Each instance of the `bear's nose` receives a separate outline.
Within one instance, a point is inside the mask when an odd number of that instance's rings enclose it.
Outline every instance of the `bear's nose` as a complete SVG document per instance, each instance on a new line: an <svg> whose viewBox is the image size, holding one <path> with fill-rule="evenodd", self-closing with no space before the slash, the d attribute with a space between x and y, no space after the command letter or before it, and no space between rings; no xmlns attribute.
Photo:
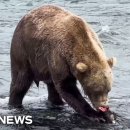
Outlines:
<svg viewBox="0 0 130 130"><path fill-rule="evenodd" d="M108 105L108 100L103 100L105 101L100 102L100 106L104 106L107 107Z"/></svg>
<svg viewBox="0 0 130 130"><path fill-rule="evenodd" d="M104 105L107 106L108 105L108 101L103 102Z"/></svg>

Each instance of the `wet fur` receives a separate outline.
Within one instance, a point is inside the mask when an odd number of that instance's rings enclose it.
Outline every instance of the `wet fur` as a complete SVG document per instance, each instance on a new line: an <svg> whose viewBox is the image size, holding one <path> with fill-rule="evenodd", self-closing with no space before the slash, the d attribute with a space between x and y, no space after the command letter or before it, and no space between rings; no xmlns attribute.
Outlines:
<svg viewBox="0 0 130 130"><path fill-rule="evenodd" d="M10 93L9 104L13 106L17 106L22 105L22 101L24 96L30 87L33 81L38 85L40 80L46 83L48 88L48 99L53 103L58 105L63 104L62 98L72 107L80 114L86 116L98 116L98 113L90 107L90 106L86 101L81 95L76 85L76 80L80 80L83 76L77 70L75 65L79 62L83 62L88 65L88 76L94 65L95 65L97 69L102 69L108 67L107 59L104 53L103 48L97 36L89 26L88 24L84 22L81 18L65 10L58 7L52 6L44 6L30 12L22 18L17 27L14 33L11 46L11 50L10 54L11 58L11 68L12 80L10 89Z"/></svg>

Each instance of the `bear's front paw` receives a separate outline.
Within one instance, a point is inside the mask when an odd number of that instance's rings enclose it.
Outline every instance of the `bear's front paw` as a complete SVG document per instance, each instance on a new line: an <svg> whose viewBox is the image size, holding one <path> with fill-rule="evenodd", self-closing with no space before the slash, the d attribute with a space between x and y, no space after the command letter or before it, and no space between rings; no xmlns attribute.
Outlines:
<svg viewBox="0 0 130 130"><path fill-rule="evenodd" d="M115 114L110 111L106 112L103 113L103 118L104 118L106 123L111 123L115 124L116 122L116 118Z"/></svg>
<svg viewBox="0 0 130 130"><path fill-rule="evenodd" d="M82 116L93 122L105 122L105 121L99 112L94 110L95 109L87 109L85 114L81 114Z"/></svg>
<svg viewBox="0 0 130 130"><path fill-rule="evenodd" d="M98 117L89 117L89 120L93 122L101 123L105 123L106 122L105 119Z"/></svg>
<svg viewBox="0 0 130 130"><path fill-rule="evenodd" d="M100 107L99 110L99 114L103 119L104 121L103 122L107 123L111 123L115 124L116 123L115 119L116 121L116 117L114 113L109 110L109 106L108 108L102 107Z"/></svg>
<svg viewBox="0 0 130 130"><path fill-rule="evenodd" d="M110 111L109 107L100 107L98 111L93 110L89 111L87 110L86 116L88 117L86 118L90 118L88 119L95 122L106 123L111 123L115 124L116 122L116 117L114 113Z"/></svg>
<svg viewBox="0 0 130 130"><path fill-rule="evenodd" d="M89 117L91 116L87 117L90 121L94 122L103 123L111 123L115 124L116 123L115 120L115 115L111 113L112 114L108 113L101 113L103 114L97 117L98 116L93 116Z"/></svg>

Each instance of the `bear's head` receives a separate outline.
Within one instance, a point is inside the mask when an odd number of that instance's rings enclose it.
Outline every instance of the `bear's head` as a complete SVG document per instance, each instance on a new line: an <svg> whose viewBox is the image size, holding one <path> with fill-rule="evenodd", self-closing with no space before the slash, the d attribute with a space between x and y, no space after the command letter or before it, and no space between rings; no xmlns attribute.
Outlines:
<svg viewBox="0 0 130 130"><path fill-rule="evenodd" d="M78 71L79 76L79 81L81 84L85 93L89 98L95 109L96 108L98 111L98 108L102 106L104 107L108 106L108 93L110 92L112 85L113 79L112 68L115 63L116 59L115 58L111 58L107 60L105 64L106 64L106 67L104 68L98 66L100 65L93 65L89 66L86 64L82 62L77 63L76 67ZM91 70L90 68L91 66Z"/></svg>

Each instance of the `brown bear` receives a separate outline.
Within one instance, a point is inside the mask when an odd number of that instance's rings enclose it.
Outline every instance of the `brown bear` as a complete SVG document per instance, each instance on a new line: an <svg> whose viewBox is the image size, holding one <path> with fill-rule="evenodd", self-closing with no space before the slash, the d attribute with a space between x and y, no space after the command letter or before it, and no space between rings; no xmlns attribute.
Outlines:
<svg viewBox="0 0 130 130"><path fill-rule="evenodd" d="M98 112L91 107L83 97L79 91L76 85L77 79L81 84L85 94L88 96L93 105L97 110L101 106L107 106L108 93L111 89L113 77L112 74L112 67L114 63L114 58L108 59L105 54L101 43L97 36L90 26L81 18L57 6L47 5L33 10L23 17L16 28L13 37L12 41L10 54L11 58L11 68L12 80L10 89L10 93L9 104L16 107L17 106L22 105L22 101L24 96L30 87L33 81L38 85L40 80L47 84L48 92L48 100L54 104L59 105L63 104L62 98L76 111L82 115L87 116L98 116Z"/></svg>

